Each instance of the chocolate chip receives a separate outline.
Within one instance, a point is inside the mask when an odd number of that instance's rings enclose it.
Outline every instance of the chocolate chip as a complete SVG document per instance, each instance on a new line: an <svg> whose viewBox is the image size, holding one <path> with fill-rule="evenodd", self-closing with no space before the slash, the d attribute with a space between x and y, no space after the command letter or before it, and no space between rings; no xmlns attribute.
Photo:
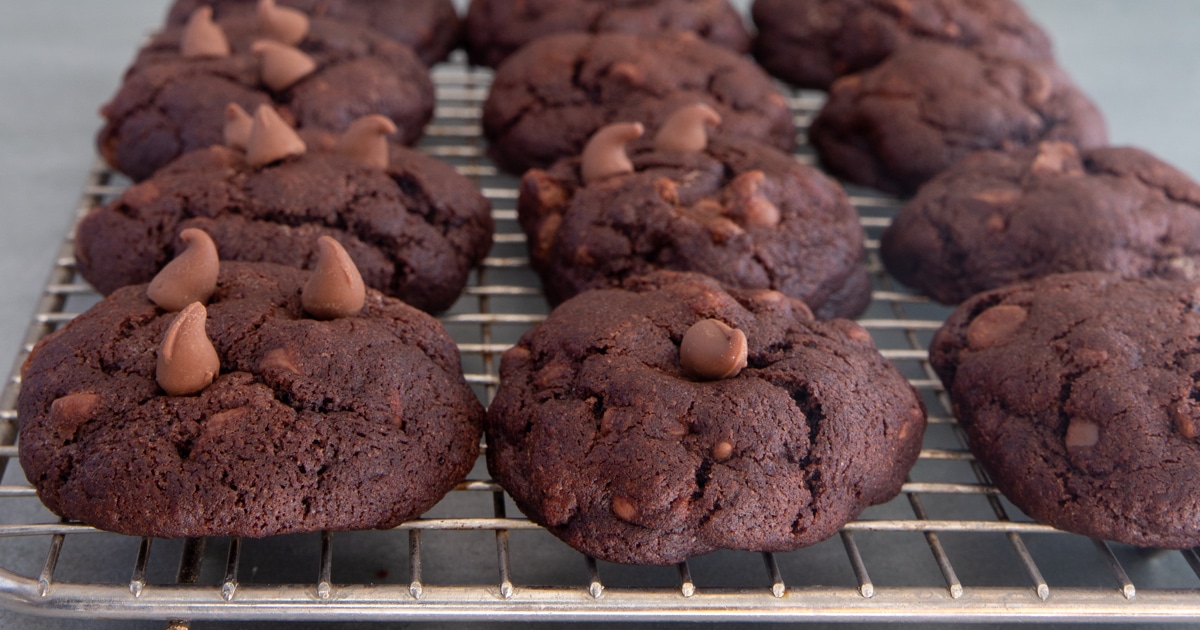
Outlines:
<svg viewBox="0 0 1200 630"><path fill-rule="evenodd" d="M185 249L159 271L146 288L146 296L158 306L167 311L179 311L194 302L207 303L216 289L219 267L219 259L216 245L208 234L200 229L188 228L181 232L180 237L187 245Z"/></svg>
<svg viewBox="0 0 1200 630"><path fill-rule="evenodd" d="M622 497L617 496L612 499L611 507L614 514L620 519L627 522L634 523L638 515L637 511L630 501Z"/></svg>
<svg viewBox="0 0 1200 630"><path fill-rule="evenodd" d="M257 7L257 14L260 31L268 37L289 45L295 45L303 41L309 31L309 19L302 11L289 7L278 7L274 0L260 0Z"/></svg>
<svg viewBox="0 0 1200 630"><path fill-rule="evenodd" d="M51 403L50 414L54 421L61 424L71 426L77 426L89 419L100 402L99 395L89 392L79 392L70 394L56 399Z"/></svg>
<svg viewBox="0 0 1200 630"><path fill-rule="evenodd" d="M969 348L973 350L982 350L1004 342L1011 338L1028 318L1028 312L1024 307L1013 305L1001 305L990 308L979 315L970 323L967 329L967 343Z"/></svg>
<svg viewBox="0 0 1200 630"><path fill-rule="evenodd" d="M663 151L696 152L704 151L707 147L709 126L718 126L721 122L721 117L712 107L702 102L680 108L672 113L661 126L654 139L655 148Z"/></svg>
<svg viewBox="0 0 1200 630"><path fill-rule="evenodd" d="M295 364L292 354L289 350L282 348L276 348L267 352L259 362L259 370L264 372L272 370L280 370L297 374L302 373Z"/></svg>
<svg viewBox="0 0 1200 630"><path fill-rule="evenodd" d="M159 351L156 373L156 381L169 396L184 396L200 392L211 384L220 371L220 360L206 330L207 312L203 305L197 301L180 311L167 331Z"/></svg>
<svg viewBox="0 0 1200 630"><path fill-rule="evenodd" d="M260 73L262 82L273 91L282 92L317 70L317 64L312 58L299 49L279 42L268 40L258 40L252 45L251 51L260 58Z"/></svg>
<svg viewBox="0 0 1200 630"><path fill-rule="evenodd" d="M335 151L339 154L350 158L368 167L383 170L389 166L388 136L398 131L396 125L385 116L374 114L356 119L337 141Z"/></svg>
<svg viewBox="0 0 1200 630"><path fill-rule="evenodd" d="M747 341L744 333L727 325L723 322L713 319L704 319L691 326L684 336L680 348L680 360L683 371L697 380L716 380L735 376L747 365Z"/></svg>
<svg viewBox="0 0 1200 630"><path fill-rule="evenodd" d="M1095 424L1088 421L1076 419L1072 419L1069 423L1065 438L1065 444L1068 449L1089 448L1093 446L1098 442L1099 436L1099 427Z"/></svg>
<svg viewBox="0 0 1200 630"><path fill-rule="evenodd" d="M236 150L245 151L249 143L250 134L253 127L253 119L238 103L230 103L226 106L225 115L225 121L223 129L223 139L225 146Z"/></svg>
<svg viewBox="0 0 1200 630"><path fill-rule="evenodd" d="M208 6L202 6L192 13L187 23L181 40L180 51L184 58L210 58L229 57L231 53L227 39L221 27L212 21L212 8Z"/></svg>
<svg viewBox="0 0 1200 630"><path fill-rule="evenodd" d="M1031 166L1031 171L1034 175L1043 176L1071 174L1069 175L1082 175L1083 171L1078 151L1073 144L1065 142L1042 142L1038 148L1038 153Z"/></svg>
<svg viewBox="0 0 1200 630"><path fill-rule="evenodd" d="M245 160L247 164L253 167L263 166L290 156L305 153L307 148L303 141L272 107L262 104L255 112L253 123L247 144Z"/></svg>
<svg viewBox="0 0 1200 630"><path fill-rule="evenodd" d="M633 172L634 168L626 152L626 145L643 134L645 128L639 123L613 123L598 130L591 138L583 149L580 168L583 181L589 183L611 176Z"/></svg>
<svg viewBox="0 0 1200 630"><path fill-rule="evenodd" d="M317 240L320 252L316 267L302 291L301 299L304 310L315 318L326 320L354 316L360 312L365 302L365 286L357 267L341 245L330 236L322 236Z"/></svg>

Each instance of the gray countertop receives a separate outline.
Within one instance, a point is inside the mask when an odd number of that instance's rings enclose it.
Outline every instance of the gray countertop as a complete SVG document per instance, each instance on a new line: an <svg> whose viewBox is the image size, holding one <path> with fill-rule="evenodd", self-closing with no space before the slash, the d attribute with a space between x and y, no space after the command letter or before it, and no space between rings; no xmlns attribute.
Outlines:
<svg viewBox="0 0 1200 630"><path fill-rule="evenodd" d="M37 2L6 2L0 26L0 212L4 226L0 233L0 363L15 355L55 254L73 216L85 174L94 160L93 136L100 124L97 109L112 93L144 34L159 23L166 9L163 0L126 0L122 2L72 2L65 0L41 0ZM1135 145L1152 151L1194 177L1200 176L1200 125L1193 120L1200 100L1200 40L1194 33L1200 21L1200 1L1177 0L1027 0L1027 9L1054 37L1061 62L1107 116L1112 144ZM163 628L163 622L137 623L45 620L0 610L0 628ZM19 552L7 545L0 547L0 567Z"/></svg>

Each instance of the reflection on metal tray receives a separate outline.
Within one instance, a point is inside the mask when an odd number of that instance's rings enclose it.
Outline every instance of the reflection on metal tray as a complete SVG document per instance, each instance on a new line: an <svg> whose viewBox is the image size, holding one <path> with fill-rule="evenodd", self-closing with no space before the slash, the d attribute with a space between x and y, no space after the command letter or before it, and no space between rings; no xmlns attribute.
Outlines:
<svg viewBox="0 0 1200 630"><path fill-rule="evenodd" d="M0 521L0 606L38 615L133 619L396 620L786 621L847 620L1039 621L1060 620L1200 620L1200 559L1195 550L1176 552L1144 551L1073 536L1029 521L998 495L965 448L947 399L927 362L926 344L949 311L896 287L878 265L878 237L899 204L893 199L852 190L867 236L874 286L873 303L861 322L923 395L932 415L921 457L899 498L868 510L833 539L789 554L720 552L696 558L673 569L611 565L583 557L521 517L482 466L427 515L391 531L343 533L255 540L221 539L176 541L127 538L44 517L21 522ZM515 213L516 179L501 174L485 159L478 120L491 72L468 68L459 57L434 71L439 96L436 119L421 147L474 179L492 201L498 230L495 247L458 303L442 320L460 344L467 378L484 401L495 393L499 355L547 311L535 277L529 269ZM74 272L68 235L0 401L0 463L15 466L17 370L34 343L98 299ZM4 563L5 541L32 536L47 542L44 565L26 573ZM130 559L99 576L58 566L64 548L87 559L106 552ZM111 198L124 184L99 164L84 188L80 211ZM824 98L820 93L790 92L790 102L802 134ZM0 514L17 502L38 502L29 486L0 486ZM814 160L802 136L797 160Z"/></svg>

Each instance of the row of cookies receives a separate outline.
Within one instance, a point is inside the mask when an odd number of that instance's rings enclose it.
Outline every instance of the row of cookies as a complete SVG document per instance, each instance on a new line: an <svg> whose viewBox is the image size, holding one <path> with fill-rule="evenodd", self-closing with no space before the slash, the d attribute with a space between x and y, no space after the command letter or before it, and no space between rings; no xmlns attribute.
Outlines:
<svg viewBox="0 0 1200 630"><path fill-rule="evenodd" d="M824 540L868 506L894 498L918 454L927 418L922 400L897 369L879 355L868 332L847 318L861 314L871 298L859 218L838 183L790 156L797 135L785 97L750 59L689 34L568 33L534 39L501 62L482 114L490 154L501 168L521 174L517 213L552 313L502 356L499 388L485 420L488 469L524 514L570 545L593 557L620 563L669 564L718 549L786 551Z"/></svg>
<svg viewBox="0 0 1200 630"><path fill-rule="evenodd" d="M490 203L451 167L400 144L417 139L432 110L432 82L411 49L369 29L305 15L263 0L249 16L232 11L214 20L211 6L192 9L185 25L166 29L142 50L113 101L103 109L109 121L99 138L101 153L121 169L126 157L150 158L128 173L139 181L105 206L91 209L75 232L76 262L80 274L108 297L39 343L24 366L19 406L21 465L45 505L61 516L108 530L140 536L256 536L335 529L390 527L425 512L467 474L478 456L483 407L464 379L455 343L430 313L450 307L492 242Z"/></svg>
<svg viewBox="0 0 1200 630"><path fill-rule="evenodd" d="M783 3L760 0L754 9L764 36L757 54L776 71L802 84L831 89L829 102L813 124L812 138L826 166L854 182L914 195L883 234L880 253L887 269L903 282L946 304L963 302L933 339L930 359L950 395L973 452L1003 493L1029 516L1069 531L1141 546L1190 547L1200 542L1199 498L1182 479L1200 466L1196 373L1196 254L1200 241L1200 186L1182 173L1138 148L1106 146L1101 116L1054 65L1048 40L1013 2L831 2ZM784 11L798 16L789 22L778 19Z"/></svg>

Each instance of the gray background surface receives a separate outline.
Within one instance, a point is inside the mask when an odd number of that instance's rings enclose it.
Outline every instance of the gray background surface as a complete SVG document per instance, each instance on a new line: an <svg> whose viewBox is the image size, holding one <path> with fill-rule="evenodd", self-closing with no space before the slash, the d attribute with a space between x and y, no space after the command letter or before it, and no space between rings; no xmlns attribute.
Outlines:
<svg viewBox="0 0 1200 630"><path fill-rule="evenodd" d="M7 1L0 22L0 271L0 366L15 354L59 244L73 216L82 181L95 156L91 141L100 121L96 110L114 91L123 70L146 32L159 22L166 8L163 0L125 0L121 2L73 2L65 0ZM1200 176L1200 126L1195 119L1200 101L1200 40L1195 33L1200 20L1200 2L1189 0L1027 0L1027 9L1054 36L1060 60L1108 117L1113 144L1133 144L1150 150L1195 177ZM163 628L162 622L140 623L48 620L0 611L0 628ZM7 544L0 548L0 567L28 561L22 549ZM101 551L90 561L101 564L111 559ZM127 572L127 559L121 559L120 574ZM44 543L39 541L35 555L44 554ZM305 627L297 623L261 627ZM215 627L198 622L196 628Z"/></svg>

